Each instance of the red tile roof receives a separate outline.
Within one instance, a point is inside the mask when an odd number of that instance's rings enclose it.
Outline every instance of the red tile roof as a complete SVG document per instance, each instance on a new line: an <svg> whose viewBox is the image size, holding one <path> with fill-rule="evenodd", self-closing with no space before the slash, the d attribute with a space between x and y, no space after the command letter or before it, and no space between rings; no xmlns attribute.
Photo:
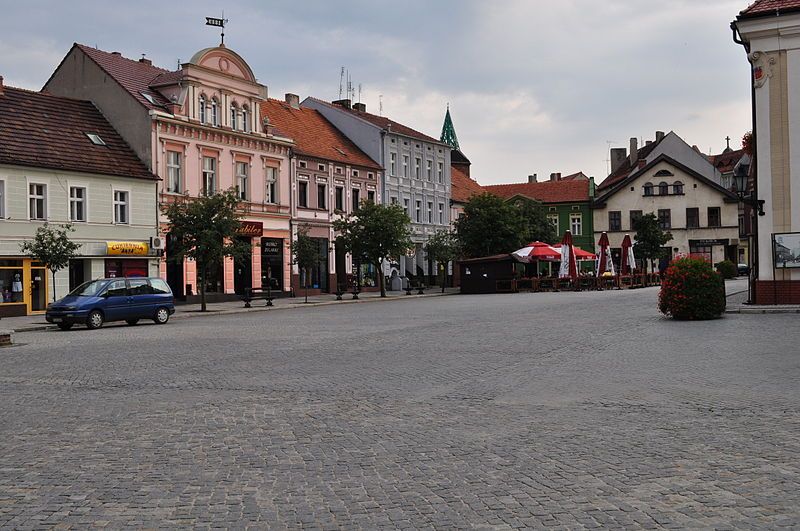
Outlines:
<svg viewBox="0 0 800 531"><path fill-rule="evenodd" d="M158 91L149 89L152 84L164 84L167 80L174 81L181 75L180 71L173 72L139 61L126 58L116 53L107 52L76 43L74 46L82 51L147 109L154 110L163 110L169 102ZM151 94L156 104L151 104L141 93Z"/></svg>
<svg viewBox="0 0 800 531"><path fill-rule="evenodd" d="M784 12L796 11L800 10L800 0L757 0L738 14L740 18L745 18L762 16L775 15Z"/></svg>
<svg viewBox="0 0 800 531"><path fill-rule="evenodd" d="M468 201L470 197L484 193L485 191L483 187L455 166L451 166L451 197L453 201L462 203Z"/></svg>
<svg viewBox="0 0 800 531"><path fill-rule="evenodd" d="M709 162L722 173L732 172L735 166L744 155L744 149L737 150L733 150L716 155L708 156Z"/></svg>
<svg viewBox="0 0 800 531"><path fill-rule="evenodd" d="M378 116L370 113L358 111L354 109L348 109L344 107L330 103L320 99L311 97L311 99L324 104L353 114L383 129L399 134L428 142L433 142L443 144L440 140L424 134L409 127L382 116Z"/></svg>
<svg viewBox="0 0 800 531"><path fill-rule="evenodd" d="M126 143L91 102L66 98L4 86L0 102L0 163L24 166L157 180ZM95 133L105 142L105 146L93 144L85 133Z"/></svg>
<svg viewBox="0 0 800 531"><path fill-rule="evenodd" d="M523 183L492 185L483 186L484 190L499 196L505 200L517 195L520 195L546 203L583 202L590 200L588 180L563 180L557 181L548 181L532 183Z"/></svg>
<svg viewBox="0 0 800 531"><path fill-rule="evenodd" d="M604 190L620 182L630 175L634 171L638 169L638 162L634 167L631 164L629 155L622 164L597 186L597 190ZM645 145L637 150L639 161L646 159L657 145L661 142L659 141Z"/></svg>
<svg viewBox="0 0 800 531"><path fill-rule="evenodd" d="M275 99L269 99L261 103L261 120L268 116L270 122L281 134L293 139L295 143L295 151L301 154L342 163L381 170L381 167L361 150L317 111L309 108L296 109L283 101Z"/></svg>

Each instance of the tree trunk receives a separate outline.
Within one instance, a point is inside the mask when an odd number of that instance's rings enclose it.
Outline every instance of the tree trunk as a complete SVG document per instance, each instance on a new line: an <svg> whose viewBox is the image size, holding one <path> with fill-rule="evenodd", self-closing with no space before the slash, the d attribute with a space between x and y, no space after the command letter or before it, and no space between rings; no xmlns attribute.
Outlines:
<svg viewBox="0 0 800 531"><path fill-rule="evenodd" d="M384 278L382 265L384 260L382 257L378 262L378 278L380 289L381 297L384 298L386 297L385 279Z"/></svg>
<svg viewBox="0 0 800 531"><path fill-rule="evenodd" d="M199 287L200 294L201 298L201 312L206 312L207 310L206 302L205 281L205 268L198 262Z"/></svg>
<svg viewBox="0 0 800 531"><path fill-rule="evenodd" d="M56 271L53 269L51 269L53 280L52 288L53 292L53 302L56 302Z"/></svg>
<svg viewBox="0 0 800 531"><path fill-rule="evenodd" d="M440 264L441 272L441 293L445 293L446 275L446 263L444 264Z"/></svg>

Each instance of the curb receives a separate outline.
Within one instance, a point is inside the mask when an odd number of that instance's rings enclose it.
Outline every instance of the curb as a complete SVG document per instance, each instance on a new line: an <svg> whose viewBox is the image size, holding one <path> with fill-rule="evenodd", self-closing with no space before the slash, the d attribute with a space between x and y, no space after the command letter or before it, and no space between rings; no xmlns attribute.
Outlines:
<svg viewBox="0 0 800 531"><path fill-rule="evenodd" d="M233 309L202 312L196 311L177 312L170 318L179 320L195 318L269 311L289 310L345 304L354 304L374 302L384 302L455 295L461 294L459 292L451 293L444 293L439 292L421 295L417 294L388 297L384 298L378 297L372 297L354 300L349 299L303 303L304 302L293 303L286 305L268 307L262 306L247 308L242 307ZM16 333L31 332L51 330L56 330L57 326L47 323L22 326L10 330Z"/></svg>
<svg viewBox="0 0 800 531"><path fill-rule="evenodd" d="M755 307L739 307L731 309L726 309L724 313L735 314L793 314L800 313L800 307L779 307L775 308Z"/></svg>

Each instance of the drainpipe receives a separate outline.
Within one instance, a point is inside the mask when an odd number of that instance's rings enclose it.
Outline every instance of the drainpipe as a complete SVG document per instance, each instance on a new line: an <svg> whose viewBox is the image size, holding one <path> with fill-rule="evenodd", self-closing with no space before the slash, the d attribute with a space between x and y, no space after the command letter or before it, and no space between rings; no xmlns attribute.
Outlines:
<svg viewBox="0 0 800 531"><path fill-rule="evenodd" d="M754 210L752 206L750 212L753 236L750 247L750 258L751 266L748 277L748 299L747 304L755 304L755 285L758 278L758 214L754 215ZM751 142L751 169L753 176L753 189L752 193L753 197L758 198L758 183L756 118L757 118L756 106L755 79L753 69L751 64L751 113L752 119ZM732 31L732 36L734 43L741 45L749 56L750 50L750 43L742 39L735 21L732 21L730 26Z"/></svg>

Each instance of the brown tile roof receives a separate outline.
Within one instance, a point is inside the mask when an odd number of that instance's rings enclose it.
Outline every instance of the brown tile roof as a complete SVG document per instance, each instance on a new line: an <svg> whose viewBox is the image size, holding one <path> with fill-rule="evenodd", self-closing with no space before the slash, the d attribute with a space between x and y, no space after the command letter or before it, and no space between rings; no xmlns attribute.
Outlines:
<svg viewBox="0 0 800 531"><path fill-rule="evenodd" d="M158 179L147 168L91 102L66 98L4 86L0 101L0 162L6 164L156 180ZM94 145L85 133L98 134L107 145Z"/></svg>
<svg viewBox="0 0 800 531"><path fill-rule="evenodd" d="M590 200L588 180L563 180L557 181L548 181L533 183L523 183L492 185L483 186L484 190L499 196L504 199L508 199L517 195L522 195L529 198L538 200L544 203L583 202Z"/></svg>
<svg viewBox="0 0 800 531"><path fill-rule="evenodd" d="M451 166L451 197L453 201L462 203L468 201L470 197L484 193L485 191L483 187L455 166Z"/></svg>
<svg viewBox="0 0 800 531"><path fill-rule="evenodd" d="M604 190L620 182L638 168L638 163L635 168L631 164L629 156L621 165L597 186L597 190ZM638 149L638 160L646 159L660 142L652 142Z"/></svg>
<svg viewBox="0 0 800 531"><path fill-rule="evenodd" d="M179 71L173 72L139 61L126 58L116 53L107 52L76 43L74 46L82 51L147 109L152 110L163 110L169 102L157 91L149 87L155 84L164 84L168 80L173 81L181 75ZM141 93L146 93L152 96L156 104L151 104Z"/></svg>
<svg viewBox="0 0 800 531"><path fill-rule="evenodd" d="M358 111L354 109L348 109L325 101L317 98L311 98L311 99L329 106L351 113L368 122L381 128L395 133L425 141L443 144L440 140L429 136L397 122L393 121L387 117L379 116L370 113Z"/></svg>
<svg viewBox="0 0 800 531"><path fill-rule="evenodd" d="M746 18L771 15L777 15L780 13L800 10L800 0L757 0L739 13L739 18Z"/></svg>
<svg viewBox="0 0 800 531"><path fill-rule="evenodd" d="M266 116L281 134L293 139L295 143L295 151L301 154L342 163L381 170L381 167L361 150L317 111L309 108L296 109L283 101L275 99L269 99L261 103L261 121Z"/></svg>
<svg viewBox="0 0 800 531"><path fill-rule="evenodd" d="M722 173L732 172L735 166L744 155L744 149L737 150L733 150L716 155L708 156L709 162Z"/></svg>

